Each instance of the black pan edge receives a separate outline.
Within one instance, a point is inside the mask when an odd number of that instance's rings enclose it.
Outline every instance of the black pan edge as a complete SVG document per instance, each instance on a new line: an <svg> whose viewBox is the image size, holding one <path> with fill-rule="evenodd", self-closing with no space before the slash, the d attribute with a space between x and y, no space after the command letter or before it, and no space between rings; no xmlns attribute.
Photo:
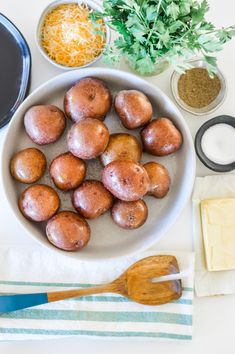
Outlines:
<svg viewBox="0 0 235 354"><path fill-rule="evenodd" d="M28 45L24 37L17 27L4 15L0 12L0 21L3 26L8 30L15 39L19 46L22 54L23 65L21 85L17 99L12 107L5 116L3 116L0 122L0 128L6 125L11 119L13 115L21 103L23 102L29 91L30 85L31 63L31 53Z"/></svg>

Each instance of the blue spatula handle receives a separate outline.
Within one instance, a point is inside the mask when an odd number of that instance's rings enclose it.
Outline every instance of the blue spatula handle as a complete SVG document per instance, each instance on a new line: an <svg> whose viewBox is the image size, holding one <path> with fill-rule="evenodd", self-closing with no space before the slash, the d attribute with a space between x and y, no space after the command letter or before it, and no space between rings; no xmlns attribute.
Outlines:
<svg viewBox="0 0 235 354"><path fill-rule="evenodd" d="M4 313L11 312L22 309L39 305L43 304L48 303L48 298L47 293L38 293L34 294L28 294L10 295L6 295L0 296L0 313Z"/></svg>

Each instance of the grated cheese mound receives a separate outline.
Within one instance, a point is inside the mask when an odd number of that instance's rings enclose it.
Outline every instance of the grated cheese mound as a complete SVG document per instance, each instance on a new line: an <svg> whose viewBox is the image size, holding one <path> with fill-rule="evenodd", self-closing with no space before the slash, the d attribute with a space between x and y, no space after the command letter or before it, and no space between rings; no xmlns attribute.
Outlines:
<svg viewBox="0 0 235 354"><path fill-rule="evenodd" d="M60 5L47 14L42 25L41 42L42 46L50 58L59 64L70 67L75 67L82 66L91 62L101 53L105 45L105 37L99 34L95 34L93 29L92 22L88 17L93 10L85 5L79 5L76 3L69 3ZM96 22L102 25L102 31L105 35L105 28L103 20L101 20Z"/></svg>

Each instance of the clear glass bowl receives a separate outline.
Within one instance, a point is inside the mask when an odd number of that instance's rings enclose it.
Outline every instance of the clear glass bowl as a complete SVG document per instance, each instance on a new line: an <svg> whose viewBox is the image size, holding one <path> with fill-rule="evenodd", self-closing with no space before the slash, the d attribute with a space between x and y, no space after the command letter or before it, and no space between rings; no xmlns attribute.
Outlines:
<svg viewBox="0 0 235 354"><path fill-rule="evenodd" d="M154 69L150 72L144 75L140 73L136 67L135 63L128 59L128 57L127 56L126 61L132 71L141 76L151 77L152 76L156 76L160 74L166 70L170 67L170 63L167 61L165 57L159 58L154 65Z"/></svg>
<svg viewBox="0 0 235 354"><path fill-rule="evenodd" d="M171 78L171 89L175 100L179 105L181 107L185 110L195 115L204 115L212 112L216 110L223 103L227 93L227 86L225 78L221 71L217 68L216 74L220 80L221 82L221 89L218 96L217 96L215 100L205 107L199 108L192 107L186 104L180 97L178 91L178 82L181 75L178 72L174 71ZM195 59L188 62L194 67L205 68L206 68L205 62L201 59Z"/></svg>

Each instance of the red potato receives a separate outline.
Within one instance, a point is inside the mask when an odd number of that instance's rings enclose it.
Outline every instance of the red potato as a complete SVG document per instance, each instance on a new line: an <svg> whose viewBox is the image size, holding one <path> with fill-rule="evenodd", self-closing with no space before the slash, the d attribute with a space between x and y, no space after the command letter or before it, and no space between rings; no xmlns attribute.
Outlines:
<svg viewBox="0 0 235 354"><path fill-rule="evenodd" d="M113 203L113 198L112 194L108 191L100 181L92 180L88 180L83 182L81 186L76 189L73 193L72 198L72 202L76 210L84 217L89 219L93 219L101 215L111 208Z"/></svg>
<svg viewBox="0 0 235 354"><path fill-rule="evenodd" d="M33 142L39 145L43 145L48 144L55 142L60 138L64 131L66 126L66 119L64 114L58 107L51 105L37 105L39 106L34 106L29 109L26 113L24 117L24 124L26 132Z"/></svg>
<svg viewBox="0 0 235 354"><path fill-rule="evenodd" d="M60 249L67 251L76 251L81 249L86 246L90 239L90 228L87 222L83 219L76 213L71 211L62 211L49 220L46 227L46 234L49 241L55 246Z"/></svg>
<svg viewBox="0 0 235 354"><path fill-rule="evenodd" d="M47 162L44 154L39 150L35 148L27 148L20 151L15 154L11 160L10 165L10 171L12 176L18 181L22 183L33 183L39 180L43 175L46 169Z"/></svg>
<svg viewBox="0 0 235 354"><path fill-rule="evenodd" d="M143 165L143 166L147 172L150 180L150 186L148 194L153 196L157 198L163 198L168 192L170 187L171 181L169 173L167 169L162 165L158 163L154 162L149 162Z"/></svg>
<svg viewBox="0 0 235 354"><path fill-rule="evenodd" d="M39 184L37 185L33 185L24 190L19 199L19 208L22 213L27 219L38 222L44 221L50 218L56 213L59 208L60 204L60 200L58 195L54 189L46 185Z"/></svg>
<svg viewBox="0 0 235 354"><path fill-rule="evenodd" d="M108 112L111 108L112 102L112 97L110 92L104 82L98 79L94 78L84 78L77 82L66 94L64 100L64 109L68 117L76 123L81 121L87 118L93 118L103 120Z"/></svg>
<svg viewBox="0 0 235 354"><path fill-rule="evenodd" d="M109 142L105 150L101 155L100 158L101 162L104 166L115 160L123 159L128 160L132 160L136 162L139 162L141 158L142 152L142 150L141 145L136 137L132 135L124 133L119 133L115 134L111 134L110 137Z"/></svg>
<svg viewBox="0 0 235 354"><path fill-rule="evenodd" d="M112 209L112 217L114 222L119 226L125 229L135 229L140 227L146 222L148 215L148 209L146 204L143 200L139 200L130 202L123 201L117 200L119 201L116 201Z"/></svg>
<svg viewBox="0 0 235 354"><path fill-rule="evenodd" d="M160 118L154 120L150 123L143 129L141 133L141 137L144 148L145 151L153 155L159 156L163 156L171 154L177 151L181 146L183 141L182 136L180 132L171 121L167 118Z"/></svg>
<svg viewBox="0 0 235 354"><path fill-rule="evenodd" d="M96 119L87 118L87 119L73 125L69 131L67 137L67 143L69 151L75 156L84 159L92 159L102 154L106 147L108 143L109 139L109 133L108 129L103 122Z"/></svg>
<svg viewBox="0 0 235 354"><path fill-rule="evenodd" d="M105 166L102 175L102 181L105 187L116 197L121 200L128 201L134 201L140 199L148 192L149 188L149 178L147 173L145 169L139 164L129 160L116 160Z"/></svg>
<svg viewBox="0 0 235 354"><path fill-rule="evenodd" d="M69 152L60 155L55 158L52 162L50 166L50 174L53 181L57 188L62 189L60 190L66 191L77 188L83 181L85 177L86 173L86 165L84 161L76 157Z"/></svg>
<svg viewBox="0 0 235 354"><path fill-rule="evenodd" d="M121 120L123 125L128 129L135 129L143 126L151 120L153 112L152 106L149 100L146 95L139 91L135 90L122 90L116 95L114 104L116 112Z"/></svg>

